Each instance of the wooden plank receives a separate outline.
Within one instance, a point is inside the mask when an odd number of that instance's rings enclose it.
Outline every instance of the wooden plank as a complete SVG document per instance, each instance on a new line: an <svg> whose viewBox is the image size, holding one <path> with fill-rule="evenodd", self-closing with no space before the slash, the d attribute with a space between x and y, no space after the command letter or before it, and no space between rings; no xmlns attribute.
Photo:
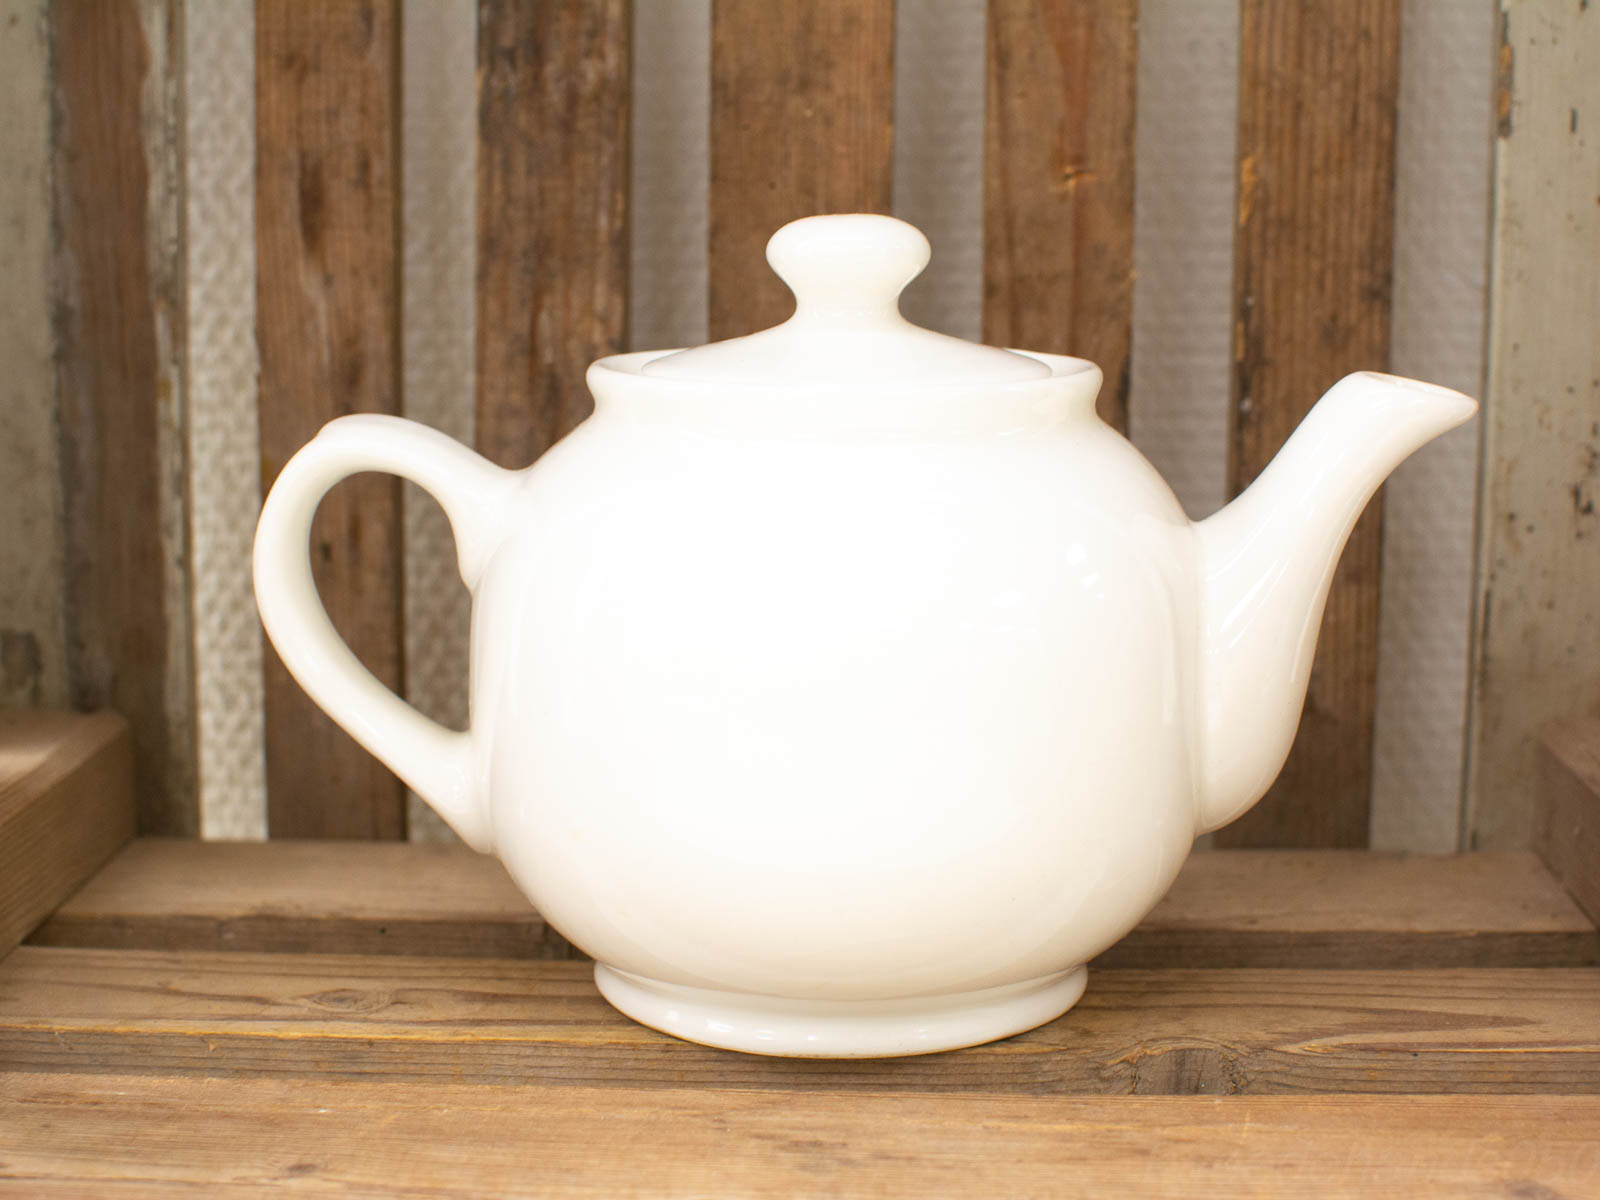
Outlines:
<svg viewBox="0 0 1600 1200"><path fill-rule="evenodd" d="M628 271L627 185L631 7L628 0L568 0L534 5L515 0L479 0L478 53L479 72L477 392L476 437L479 450L508 469L524 467L589 414L593 406L584 381L591 360L624 349Z"/></svg>
<svg viewBox="0 0 1600 1200"><path fill-rule="evenodd" d="M459 957L567 958L582 957L534 911L497 860L459 845L435 844L271 841L256 844L146 839L135 842L34 933L35 944L118 948L362 954L402 954Z"/></svg>
<svg viewBox="0 0 1600 1200"><path fill-rule="evenodd" d="M0 1180L24 1181L34 1195L76 1195L134 1188L161 1194L232 1195L234 1190L280 1188L426 1196L779 1196L1128 1195L1185 1198L1197 1195L1544 1197L1590 1195L1600 1186L1600 1100L1593 1097L1417 1097L1129 1098L1116 1103L1067 1097L1009 1097L770 1095L703 1089L678 1091L524 1087L516 1091L451 1083L404 1084L17 1074L0 1077L0 1119L9 1134Z"/></svg>
<svg viewBox="0 0 1600 1200"><path fill-rule="evenodd" d="M0 971L0 1070L302 1076L645 1086L705 1085L786 1089L1127 1094L1338 1092L1600 1093L1600 969L1097 971L1077 1008L1042 1028L989 1046L901 1060L789 1060L727 1054L670 1038L627 1020L600 998L587 963L362 956L87 950L21 946Z"/></svg>
<svg viewBox="0 0 1600 1200"><path fill-rule="evenodd" d="M133 764L128 722L113 714L78 715L44 711L0 710L0 959L133 836L136 816L132 790Z"/></svg>
<svg viewBox="0 0 1600 1200"><path fill-rule="evenodd" d="M1573 718L1547 727L1542 740L1540 804L1534 842L1540 856L1590 918L1600 925L1600 718Z"/></svg>
<svg viewBox="0 0 1600 1200"><path fill-rule="evenodd" d="M60 472L52 312L51 105L49 7L45 0L6 0L0 7L0 107L7 115L0 128L0 226L0 276L6 279L6 301L0 310L0 410L0 495L6 496L5 536L0 538L0 705L63 707L68 703L66 638L62 613L63 577Z"/></svg>
<svg viewBox="0 0 1600 1200"><path fill-rule="evenodd" d="M1434 856L1337 850L1333 851L1214 851L1191 856L1171 891L1138 928L1097 960L1097 965L1120 967L1233 967L1362 968L1600 966L1600 934L1532 853Z"/></svg>
<svg viewBox="0 0 1600 1200"><path fill-rule="evenodd" d="M984 338L988 343L1079 356L1097 362L1106 376L1097 410L1117 429L1126 431L1133 302L1134 155L1138 0L992 0L989 6L988 77L985 147Z"/></svg>
<svg viewBox="0 0 1600 1200"><path fill-rule="evenodd" d="M1600 9L1588 4L1501 4L1499 105L1489 331L1488 393L1484 410L1484 479L1479 514L1478 582L1467 784L1467 839L1472 847L1515 848L1530 844L1538 807L1538 733L1549 723L1576 714L1600 715L1600 498L1600 274L1600 217L1596 181L1600 176L1600 71Z"/></svg>
<svg viewBox="0 0 1600 1200"><path fill-rule="evenodd" d="M396 167L398 48L396 0L341 0L312 6L291 0L262 0L256 5L257 234L261 452L264 490L291 456L329 420L348 412L398 412L398 288ZM404 835L403 788L394 776L315 707L270 651L265 662L265 710L269 830L273 836L396 838ZM368 475L343 484L324 501L313 529L311 551L318 588L336 626L375 676L398 692L401 680L399 484L393 478Z"/></svg>
<svg viewBox="0 0 1600 1200"><path fill-rule="evenodd" d="M765 0L713 0L712 25L709 226L709 330L713 339L741 335L778 323L794 312L790 293L765 264L765 243L780 226L799 217L832 212L890 212L892 200L894 0L809 0L801 4L772 5Z"/></svg>
<svg viewBox="0 0 1600 1200"><path fill-rule="evenodd" d="M34 944L107 948L416 954L461 957L582 957L532 909L495 859L458 847L303 842L221 843L147 839L132 844L34 933ZM1360 852L1220 851L1191 857L1170 893L1135 931L1096 961L1101 967L1314 967L1600 966L1600 934L1531 852L1434 857Z"/></svg>
<svg viewBox="0 0 1600 1200"><path fill-rule="evenodd" d="M151 833L192 834L198 825L193 752L193 687L189 656L182 475L184 437L179 371L183 333L180 252L177 242L177 27L173 0L111 0L105 5L66 4L49 7L54 86L54 199L57 242L55 311L65 578L64 614L71 704L80 710L116 709L130 718L141 829Z"/></svg>
<svg viewBox="0 0 1600 1200"><path fill-rule="evenodd" d="M1387 367L1393 247L1396 108L1401 4L1396 0L1352 0L1341 4L1301 5L1245 0L1241 8L1238 165L1239 179L1234 298L1236 370L1230 433L1229 488L1235 495L1253 481L1320 395L1348 371ZM1332 582L1298 739L1279 780L1256 809L1214 835L1218 846L1357 847L1367 845L1376 685L1382 532L1380 496L1355 526Z"/></svg>

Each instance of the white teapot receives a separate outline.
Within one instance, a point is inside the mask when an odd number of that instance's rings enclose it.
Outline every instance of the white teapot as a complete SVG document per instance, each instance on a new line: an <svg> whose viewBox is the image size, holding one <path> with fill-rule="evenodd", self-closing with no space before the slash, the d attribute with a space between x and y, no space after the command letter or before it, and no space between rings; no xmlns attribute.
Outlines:
<svg viewBox="0 0 1600 1200"><path fill-rule="evenodd" d="M551 925L595 958L598 987L622 1013L681 1038L756 1053L827 1057L904 1055L977 1044L1032 1028L1065 1012L1084 991L1087 961L1132 929L1171 885L1195 838L1248 810L1280 770L1296 729L1330 574L1364 502L1404 456L1476 411L1464 394L1392 376L1355 373L1334 386L1253 486L1218 514L1193 524L1145 458L1094 415L1101 371L1086 360L981 347L908 324L896 298L930 257L924 236L882 215L835 215L796 220L771 238L767 257L798 299L794 317L764 332L684 351L617 354L590 367L595 414L525 471L504 471L432 429L386 415L334 420L286 465L263 508L253 560L260 617L284 662L314 700L439 811L470 846L495 853ZM450 517L473 606L470 730L455 733L418 714L366 672L330 625L312 582L307 535L321 495L359 471L392 471L430 490Z"/></svg>

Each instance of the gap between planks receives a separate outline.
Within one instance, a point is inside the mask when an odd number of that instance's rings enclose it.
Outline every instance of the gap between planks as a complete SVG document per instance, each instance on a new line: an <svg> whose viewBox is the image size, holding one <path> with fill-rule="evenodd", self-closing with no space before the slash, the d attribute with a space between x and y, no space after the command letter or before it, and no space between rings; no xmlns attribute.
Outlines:
<svg viewBox="0 0 1600 1200"><path fill-rule="evenodd" d="M1284 970L1093 970L1084 999L1063 1017L1022 1035L971 1049L899 1059L845 1061L777 1059L712 1050L654 1032L620 1015L598 995L588 963L360 956L90 950L23 946L0 965L0 1070L457 1081L461 1082L774 1089L1111 1094L1434 1093L1600 1093L1600 969Z"/></svg>
<svg viewBox="0 0 1600 1200"><path fill-rule="evenodd" d="M769 1095L735 1092L521 1087L513 1091L467 1085L0 1075L0 1125L9 1131L0 1181L24 1181L34 1195L78 1195L110 1189L217 1196L288 1187L404 1196L623 1195L875 1196L1092 1194L1167 1197L1231 1195L1577 1196L1600 1191L1600 1097L1351 1097L1123 1099L1112 1108L1098 1098Z"/></svg>
<svg viewBox="0 0 1600 1200"><path fill-rule="evenodd" d="M568 958L581 956L530 907L496 860L456 846L390 843L312 842L222 843L145 839L133 843L33 933L33 944L103 948L435 955L458 957ZM1514 852L1438 857L1351 851L1219 851L1193 855L1170 893L1134 932L1098 959L1096 965L1120 967L1511 967L1600 965L1600 934L1533 854Z"/></svg>

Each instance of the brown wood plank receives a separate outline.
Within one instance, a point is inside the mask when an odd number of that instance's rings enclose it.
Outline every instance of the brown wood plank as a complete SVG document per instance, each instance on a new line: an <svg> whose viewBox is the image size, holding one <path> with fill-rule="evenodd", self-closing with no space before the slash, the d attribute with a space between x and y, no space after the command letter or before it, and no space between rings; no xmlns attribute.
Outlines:
<svg viewBox="0 0 1600 1200"><path fill-rule="evenodd" d="M1583 717L1559 722L1546 729L1542 740L1540 804L1536 815L1535 844L1540 856L1590 918L1600 924L1600 718Z"/></svg>
<svg viewBox="0 0 1600 1200"><path fill-rule="evenodd" d="M479 97L476 441L482 453L506 468L524 467L592 411L584 376L590 361L625 348L628 271L628 123L631 7L628 0L563 0L535 5L515 0L478 0Z"/></svg>
<svg viewBox="0 0 1600 1200"><path fill-rule="evenodd" d="M1231 420L1229 487L1235 495L1253 481L1322 392L1351 370L1385 368L1388 362L1394 214L1394 161L1401 5L1398 0L1350 0L1346 3L1305 5L1245 0L1241 10L1238 166L1239 178L1234 297L1236 370ZM1380 495L1357 523L1332 581L1298 738L1278 782L1254 810L1215 834L1217 846L1366 846L1368 839L1377 660L1382 525Z"/></svg>
<svg viewBox="0 0 1600 1200"><path fill-rule="evenodd" d="M104 4L58 4L47 10L54 75L54 197L57 244L55 310L65 574L64 614L71 704L80 710L116 709L130 718L141 829L151 833L190 834L199 828L194 762L193 685L189 662L181 474L183 458L182 412L175 375L182 356L183 310L176 238L176 20L173 6L160 0L111 0Z"/></svg>
<svg viewBox="0 0 1600 1200"><path fill-rule="evenodd" d="M782 1060L711 1050L659 1034L624 1018L600 998L587 963L360 956L90 950L21 946L0 967L0 1069L419 1079L536 1084L1123 1094L1342 1092L1600 1093L1600 969L1285 970L1095 971L1080 1005L1039 1030L983 1047L901 1060Z"/></svg>
<svg viewBox="0 0 1600 1200"><path fill-rule="evenodd" d="M258 333L260 349L260 438L264 487L269 486L286 461L329 420L349 412L398 412L397 112L398 18L395 0L338 0L313 6L293 0L261 0L256 7ZM312 704L269 650L264 671L269 832L278 837L396 838L404 835L403 787L395 777ZM311 552L320 593L336 626L375 676L399 692L401 682L399 484L393 478L368 475L340 485L324 500L313 530Z"/></svg>
<svg viewBox="0 0 1600 1200"><path fill-rule="evenodd" d="M128 722L112 713L81 715L39 711L0 710L0 958L111 857L134 834L133 765Z"/></svg>
<svg viewBox="0 0 1600 1200"><path fill-rule="evenodd" d="M117 948L570 959L581 956L533 910L496 859L453 844L271 841L254 844L147 839L135 842L34 933L35 944Z"/></svg>
<svg viewBox="0 0 1600 1200"><path fill-rule="evenodd" d="M30 939L34 944L110 948L416 954L461 957L582 957L533 911L496 860L457 846L298 842L222 843L145 839L130 846L52 916ZM1436 857L1332 851L1220 851L1191 857L1171 892L1133 933L1098 959L1096 965L1123 967L1315 967L1600 966L1600 934L1531 852Z"/></svg>
<svg viewBox="0 0 1600 1200"><path fill-rule="evenodd" d="M778 323L793 313L792 296L765 264L765 243L780 226L799 217L832 212L890 212L892 200L894 0L813 0L792 4L772 4L764 0L714 0L712 14L709 228L709 330L713 339L741 335Z"/></svg>
<svg viewBox="0 0 1600 1200"><path fill-rule="evenodd" d="M1148 1197L1389 1195L1457 1197L1576 1197L1600 1190L1600 1099L1590 1097L1417 1097L1127 1098L1117 1102L1069 1097L1006 1097L779 1095L699 1089L678 1091L525 1087L515 1091L451 1083L405 1084L18 1074L0 1077L0 1123L10 1132L1 1176L44 1196L143 1188L155 1194L232 1195L231 1189L293 1188L347 1193L431 1196L774 1196L1135 1195Z"/></svg>
<svg viewBox="0 0 1600 1200"><path fill-rule="evenodd" d="M1132 0L992 0L989 6L988 75L985 149L984 338L988 343L1085 357L1099 364L1106 378L1098 404L1099 415L1120 430L1126 430L1133 301L1133 240L1138 1Z"/></svg>
<svg viewBox="0 0 1600 1200"><path fill-rule="evenodd" d="M1432 856L1356 851L1209 851L1191 856L1171 891L1135 931L1096 960L1099 966L1158 968L1286 967L1307 968L1512 967L1600 965L1600 934L1531 852Z"/></svg>

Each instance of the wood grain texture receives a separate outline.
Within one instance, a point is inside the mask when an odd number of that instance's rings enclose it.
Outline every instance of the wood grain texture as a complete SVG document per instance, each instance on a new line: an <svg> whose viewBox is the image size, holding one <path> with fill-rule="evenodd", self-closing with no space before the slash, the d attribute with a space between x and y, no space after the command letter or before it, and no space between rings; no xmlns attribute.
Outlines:
<svg viewBox="0 0 1600 1200"><path fill-rule="evenodd" d="M1484 446L1469 733L1466 836L1469 847L1516 848L1530 844L1537 817L1539 733L1548 723L1578 714L1600 716L1600 487L1600 274L1600 73L1600 5L1502 3L1500 58L1500 119L1496 150L1487 395L1483 416Z"/></svg>
<svg viewBox="0 0 1600 1200"><path fill-rule="evenodd" d="M1600 1093L1600 969L1333 971L1259 970L1097 971L1079 1005L1050 1025L988 1046L899 1060L784 1060L714 1051L654 1032L623 1017L599 997L589 963L362 956L84 950L23 945L0 967L0 1070L99 1071L150 1074L275 1075L569 1085L708 1086L763 1089L1131 1094L1342 1092L1381 1093Z"/></svg>
<svg viewBox="0 0 1600 1200"><path fill-rule="evenodd" d="M1387 368L1389 348L1393 246L1396 108L1401 4L1396 0L1352 0L1340 4L1298 5L1246 0L1241 9L1237 229L1234 287L1235 371L1228 472L1230 493L1237 494L1256 478L1322 392L1351 370ZM1275 786L1251 812L1215 834L1217 846L1364 846L1368 842L1377 662L1382 527L1381 496L1372 502L1352 533L1331 585L1297 741Z"/></svg>
<svg viewBox="0 0 1600 1200"><path fill-rule="evenodd" d="M845 1196L1062 1195L1151 1197L1393 1195L1424 1197L1576 1197L1600 1190L1600 1099L1592 1097L1414 1097L1128 1098L1117 1102L1067 1097L765 1095L722 1091L559 1088L276 1080L154 1079L136 1076L15 1074L0 1077L0 1121L9 1133L0 1179L44 1196L116 1193L231 1195L278 1191L407 1196Z"/></svg>
<svg viewBox="0 0 1600 1200"><path fill-rule="evenodd" d="M476 438L479 451L506 468L525 467L593 410L584 375L593 359L623 350L626 334L628 263L628 121L631 7L628 0L562 0L534 5L515 0L479 0L477 372Z"/></svg>
<svg viewBox="0 0 1600 1200"><path fill-rule="evenodd" d="M892 211L894 0L819 0L775 5L763 0L713 0L712 27L709 228L709 332L716 339L746 334L781 322L793 312L792 296L765 264L765 243L780 226L803 215Z"/></svg>
<svg viewBox="0 0 1600 1200"><path fill-rule="evenodd" d="M396 0L340 0L311 6L290 0L263 0L256 6L257 224L260 443L264 491L290 457L328 421L349 412L398 412L397 106L398 48ZM265 657L265 707L269 832L276 837L398 838L404 835L403 789L399 781L310 702L270 650ZM312 531L311 554L317 584L331 618L364 664L391 689L401 690L399 484L390 477L364 476L340 485L324 500Z"/></svg>
<svg viewBox="0 0 1600 1200"><path fill-rule="evenodd" d="M54 80L54 198L57 245L55 312L64 545L64 613L71 703L78 710L116 709L131 720L140 827L150 833L193 834L198 826L184 537L182 404L177 382L184 332L177 222L177 17L169 0L111 0L107 4L63 3L49 8Z"/></svg>
<svg viewBox="0 0 1600 1200"><path fill-rule="evenodd" d="M133 836L136 820L133 792L133 765L128 722L113 713L83 715L41 711L0 710L0 959Z"/></svg>
<svg viewBox="0 0 1600 1200"><path fill-rule="evenodd" d="M1542 740L1539 806L1535 826L1535 844L1540 856L1591 919L1600 925L1600 718L1571 718L1546 728Z"/></svg>
<svg viewBox="0 0 1600 1200"><path fill-rule="evenodd" d="M5 536L0 538L0 706L64 708L68 703L67 657L62 607L64 587L55 349L52 327L54 230L51 191L51 106L49 6L46 0L5 0L0 5L0 108L7 116L0 126L0 223L0 277L6 280L6 301L0 308L0 413L0 494L5 496Z"/></svg>
<svg viewBox="0 0 1600 1200"><path fill-rule="evenodd" d="M34 944L115 949L227 950L534 958L582 957L527 902L496 859L456 846L303 842L221 843L145 839L135 842L61 907L30 939ZM1193 856L1168 895L1135 931L1096 960L1099 967L1214 967L1395 968L1461 966L1531 967L1600 965L1600 934L1531 852L1435 857L1349 852L1224 851Z"/></svg>
<svg viewBox="0 0 1600 1200"><path fill-rule="evenodd" d="M1106 376L1097 411L1117 429L1126 431L1133 304L1134 175L1138 0L992 0L989 6L988 73L985 146L984 339L987 343L1078 356L1097 362Z"/></svg>
<svg viewBox="0 0 1600 1200"><path fill-rule="evenodd" d="M518 958L582 957L530 907L497 859L456 844L377 842L366 843L277 840L257 844L146 839L133 843L33 934L35 944L84 947Z"/></svg>

